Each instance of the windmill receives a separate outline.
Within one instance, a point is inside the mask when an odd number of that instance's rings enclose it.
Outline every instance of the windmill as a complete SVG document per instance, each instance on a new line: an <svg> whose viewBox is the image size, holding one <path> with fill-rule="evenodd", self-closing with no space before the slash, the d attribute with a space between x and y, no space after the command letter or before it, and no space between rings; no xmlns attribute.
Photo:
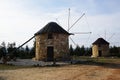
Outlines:
<svg viewBox="0 0 120 80"><path fill-rule="evenodd" d="M68 21L68 32L74 27L77 22L78 24L78 22L85 14L86 13L81 14L83 15L81 16L70 26L70 8L69 8ZM35 35L30 38L25 42L13 51L14 52L18 49L20 48L30 41L34 38L35 38ZM76 34L91 34L91 32L73 32L74 36ZM74 40L70 37L70 40L76 45L77 45Z"/></svg>

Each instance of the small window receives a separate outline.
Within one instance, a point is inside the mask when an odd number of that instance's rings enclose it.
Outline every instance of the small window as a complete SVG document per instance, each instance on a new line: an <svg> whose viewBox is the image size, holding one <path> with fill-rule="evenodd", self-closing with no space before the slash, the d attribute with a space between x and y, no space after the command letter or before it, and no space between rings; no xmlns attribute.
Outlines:
<svg viewBox="0 0 120 80"><path fill-rule="evenodd" d="M101 47L100 43L98 46L99 47Z"/></svg>
<svg viewBox="0 0 120 80"><path fill-rule="evenodd" d="M50 32L48 35L48 39L53 39L53 36Z"/></svg>

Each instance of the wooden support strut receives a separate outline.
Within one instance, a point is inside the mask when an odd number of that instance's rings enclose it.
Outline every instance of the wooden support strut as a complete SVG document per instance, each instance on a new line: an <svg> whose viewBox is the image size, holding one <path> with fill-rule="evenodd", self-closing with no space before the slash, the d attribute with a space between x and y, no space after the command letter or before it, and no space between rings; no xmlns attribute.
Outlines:
<svg viewBox="0 0 120 80"><path fill-rule="evenodd" d="M14 53L15 51L23 46L30 41L35 37L35 35L28 40L18 47L13 51L10 53Z"/></svg>
<svg viewBox="0 0 120 80"><path fill-rule="evenodd" d="M21 45L17 48L15 49L18 49L27 43L32 40L35 36L32 37Z"/></svg>

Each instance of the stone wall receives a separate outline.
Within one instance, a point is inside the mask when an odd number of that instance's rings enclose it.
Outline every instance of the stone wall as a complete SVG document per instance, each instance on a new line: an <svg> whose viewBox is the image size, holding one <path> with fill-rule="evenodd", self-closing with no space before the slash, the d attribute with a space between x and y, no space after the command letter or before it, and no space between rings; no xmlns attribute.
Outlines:
<svg viewBox="0 0 120 80"><path fill-rule="evenodd" d="M98 57L99 55L99 49L101 51L102 55L102 57L109 56L109 45L101 45L100 47L97 45L93 45L92 48L92 57Z"/></svg>
<svg viewBox="0 0 120 80"><path fill-rule="evenodd" d="M36 41L36 52L35 59L38 60L45 60L47 57L47 47L52 46L54 47L54 58L62 57L68 53L69 53L69 47L68 36L70 35L64 34L53 34L53 39L48 39L48 34L41 34L43 35L38 35L35 37Z"/></svg>

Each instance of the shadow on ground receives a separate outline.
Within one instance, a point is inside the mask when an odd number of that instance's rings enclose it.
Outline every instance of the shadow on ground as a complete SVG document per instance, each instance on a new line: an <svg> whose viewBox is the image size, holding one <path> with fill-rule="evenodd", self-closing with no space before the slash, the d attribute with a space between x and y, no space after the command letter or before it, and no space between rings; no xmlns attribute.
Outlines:
<svg viewBox="0 0 120 80"><path fill-rule="evenodd" d="M100 62L88 61L78 61L72 64L77 64L90 65L102 66L103 67L116 69L120 69L120 64L118 63L104 63Z"/></svg>

